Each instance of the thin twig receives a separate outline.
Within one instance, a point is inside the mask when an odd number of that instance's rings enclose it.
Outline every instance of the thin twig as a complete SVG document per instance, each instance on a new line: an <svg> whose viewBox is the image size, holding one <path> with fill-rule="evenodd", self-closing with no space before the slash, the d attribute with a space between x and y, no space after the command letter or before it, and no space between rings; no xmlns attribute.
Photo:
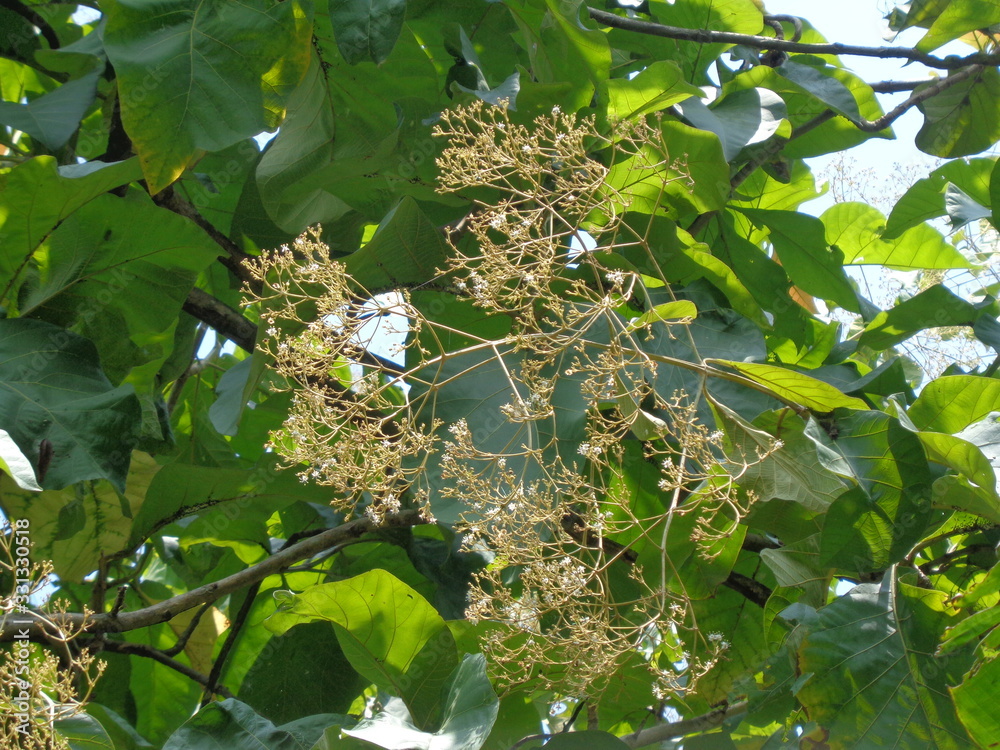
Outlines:
<svg viewBox="0 0 1000 750"><path fill-rule="evenodd" d="M236 617L231 623L229 631L221 649L213 664L206 683L201 703L202 708L211 701L213 694L218 692L218 685L226 660L234 645L249 615L254 601L260 589L260 582L256 582L247 589L245 598Z"/></svg>
<svg viewBox="0 0 1000 750"><path fill-rule="evenodd" d="M176 671L203 686L208 685L208 677L188 666L172 658L162 651L145 644L108 640L100 644L100 650L129 655L139 656L152 659ZM215 693L225 698L233 698L235 697L226 687L216 686Z"/></svg>
<svg viewBox="0 0 1000 750"><path fill-rule="evenodd" d="M1000 54L975 53L964 57L950 56L944 59L910 48L869 47L832 43L805 43L782 40L769 37L703 29L689 29L623 17L593 8L587 7L590 17L602 24L615 28L649 35L708 44L717 43L740 45L756 49L775 50L805 54L862 56L886 59L902 59L920 63L936 69L959 69L974 65L1000 65Z"/></svg>
<svg viewBox="0 0 1000 750"><path fill-rule="evenodd" d="M629 748L640 748L659 743L672 738L681 737L704 732L717 728L728 718L747 712L748 704L745 700L731 705L724 704L717 707L708 713L688 719L657 725L620 738Z"/></svg>
<svg viewBox="0 0 1000 750"><path fill-rule="evenodd" d="M0 642L11 641L18 630L26 630L29 640L44 643L47 630L53 627L67 631L82 628L89 633L130 631L169 621L178 614L202 605L254 584L328 548L381 529L410 527L430 523L418 510L404 510L387 516L381 526L367 518L360 518L322 532L289 547L254 565L232 575L138 610L122 613L113 618L108 612L87 616L81 613L52 614L47 616L51 623L38 613L30 626L16 628L6 623L0 633Z"/></svg>

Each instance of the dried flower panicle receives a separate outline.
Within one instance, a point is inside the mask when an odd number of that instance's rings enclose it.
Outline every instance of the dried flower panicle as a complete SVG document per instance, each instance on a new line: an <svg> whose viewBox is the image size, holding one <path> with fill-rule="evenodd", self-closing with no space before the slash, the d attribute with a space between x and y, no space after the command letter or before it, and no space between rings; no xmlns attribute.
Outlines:
<svg viewBox="0 0 1000 750"><path fill-rule="evenodd" d="M0 620L4 625L30 617L42 625L48 640L47 649L21 638L5 646L0 657L0 747L24 750L69 750L70 744L57 728L57 722L69 719L83 712L92 690L106 667L90 651L74 647L71 642L85 630L87 610L83 622L68 631L62 624L69 605L58 601L43 609L27 608L25 602L42 594L52 572L51 562L33 563L25 574L12 547L14 535L9 524L0 529L0 570L10 580L18 579L18 587L0 598ZM10 626L15 634L23 629Z"/></svg>
<svg viewBox="0 0 1000 750"><path fill-rule="evenodd" d="M536 680L546 687L577 695L598 693L619 665L641 653L661 694L688 692L725 653L726 642L699 632L669 549L680 527L704 557L716 555L755 499L739 487L740 477L770 451L741 456L700 419L708 391L662 393L655 386L659 367L698 366L651 353L643 341L655 332L693 342L684 320L632 319L632 310L653 308L671 289L644 237L620 221L629 200L608 184L608 165L630 160L652 172L666 152L658 130L641 122L600 134L592 118L579 119L554 109L527 126L513 122L505 108L479 102L443 113L436 134L449 140L439 160L443 192L491 191L491 203L480 200L465 221L474 241L456 243L441 278L460 302L513 321L505 337L491 340L424 315L402 288L390 306L398 328L406 330L403 366L373 360L366 346L372 312L391 312L355 283L312 231L288 248L266 254L252 266L268 337L261 343L294 395L291 413L271 444L303 478L335 488L337 508L379 519L408 503L439 502L459 510L466 548L491 551L495 562L476 575L467 616L493 623L484 647L501 682ZM437 402L459 378L474 380L485 370L504 385L476 410L476 425L460 418L441 425ZM637 458L655 474L660 505L635 503L625 463ZM595 216L601 231L595 248L585 249L582 227ZM453 352L445 343L457 332L464 344ZM641 274L626 257L646 256Z"/></svg>

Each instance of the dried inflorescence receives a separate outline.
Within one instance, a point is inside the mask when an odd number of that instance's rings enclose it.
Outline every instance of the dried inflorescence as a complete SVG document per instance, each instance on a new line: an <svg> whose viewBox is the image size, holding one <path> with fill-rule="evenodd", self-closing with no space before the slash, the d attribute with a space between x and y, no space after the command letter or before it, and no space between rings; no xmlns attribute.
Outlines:
<svg viewBox="0 0 1000 750"><path fill-rule="evenodd" d="M492 552L494 562L475 577L468 617L493 622L485 646L498 677L513 682L529 679L575 694L598 692L621 663L642 653L662 693L690 690L728 645L697 630L671 548L681 542L710 558L735 529L755 498L738 487L743 471L769 454L739 455L697 417L705 412L707 368L653 353L644 343L654 334L693 342L685 322L638 314L669 298L670 288L643 236L620 220L629 202L608 184L608 164L634 163L649 170L666 157L657 128L642 123L601 133L593 120L570 117L556 109L527 126L515 123L505 109L479 103L443 113L437 134L449 140L439 160L442 190L478 196L465 222L473 241L456 238L439 286L452 288L458 306L473 306L512 321L507 335L494 340L450 329L441 317L426 316L405 290L398 290L390 312L407 332L404 366L377 361L366 349L367 324L381 304L359 288L313 232L252 265L267 335L262 344L295 396L290 416L271 444L306 480L332 486L340 509L380 518L405 504L457 508L467 548ZM456 382L492 378L482 404L442 425L439 404L474 398L475 387L452 396ZM702 379L697 392L660 392L659 368L682 366ZM583 226L599 228L596 247L584 249ZM649 479L641 490L633 486L636 461ZM642 271L632 263L645 252Z"/></svg>
<svg viewBox="0 0 1000 750"><path fill-rule="evenodd" d="M0 597L0 623L16 635L13 643L7 645L0 656L0 747L27 750L69 750L70 744L57 730L57 722L67 720L83 712L92 690L106 666L85 649L81 650L72 642L86 629L86 620L69 631L64 626L67 604L55 602L45 609L29 607L28 602L42 595L52 570L49 562L22 567L23 558L13 553L14 535L9 525L0 529L0 569L9 580L15 580L17 584L11 592ZM45 648L18 636L25 631L24 622L41 624L48 640Z"/></svg>

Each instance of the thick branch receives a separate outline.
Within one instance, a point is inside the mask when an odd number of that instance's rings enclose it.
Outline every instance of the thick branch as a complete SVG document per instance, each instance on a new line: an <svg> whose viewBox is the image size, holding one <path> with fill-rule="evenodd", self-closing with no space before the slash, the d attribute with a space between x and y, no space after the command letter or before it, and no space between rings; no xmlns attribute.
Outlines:
<svg viewBox="0 0 1000 750"><path fill-rule="evenodd" d="M143 628L168 621L179 614L252 585L274 574L282 572L299 561L313 556L329 548L360 537L377 529L407 527L425 524L429 522L418 510L405 510L387 517L381 526L366 518L360 518L320 533L291 546L252 566L230 576L136 611L119 614L101 613L86 618L82 613L68 613L64 615L49 615L50 620L65 630L74 630L84 626L87 633L122 632ZM5 619L0 636L0 642L11 641L18 630L26 630L30 640L43 641L46 637L44 624L35 616L30 623Z"/></svg>
<svg viewBox="0 0 1000 750"><path fill-rule="evenodd" d="M593 8L587 7L590 17L602 24L627 31L668 38L698 42L703 44L716 43L739 45L757 49L820 55L844 55L872 57L886 59L902 59L923 64L936 69L959 69L974 65L1000 65L1000 54L977 53L963 57L950 56L944 59L910 48L867 47L833 43L818 44L787 41L768 37L702 29L688 29L623 17Z"/></svg>
<svg viewBox="0 0 1000 750"><path fill-rule="evenodd" d="M47 41L51 49L59 49L61 45L56 33L50 24L39 14L35 10L16 0L0 0L0 7L4 7L9 9L29 22L29 23L38 28L41 34Z"/></svg>
<svg viewBox="0 0 1000 750"><path fill-rule="evenodd" d="M865 132L877 132L885 128L914 106L940 93L958 83L982 72L986 66L979 64L975 64L946 77L938 80L912 95L899 105L878 119L873 121L863 120L850 120L856 127Z"/></svg>
<svg viewBox="0 0 1000 750"><path fill-rule="evenodd" d="M718 727L728 718L747 712L748 703L744 701L730 705L722 705L705 714L688 719L657 725L620 738L629 748L640 748L659 743L669 739L704 732Z"/></svg>
<svg viewBox="0 0 1000 750"><path fill-rule="evenodd" d="M238 311L204 291L195 287L190 292L183 306L184 311L207 324L218 333L231 340L247 352L253 352L257 333L256 326Z"/></svg>
<svg viewBox="0 0 1000 750"><path fill-rule="evenodd" d="M743 596L749 601L757 605L762 608L764 608L772 592L770 588L763 584L753 579L733 571L729 575L722 584Z"/></svg>
<svg viewBox="0 0 1000 750"><path fill-rule="evenodd" d="M135 655L150 658L176 671L203 686L207 687L209 683L209 677L172 658L163 651L144 644L118 641L105 641L99 645L101 650L128 655ZM235 697L228 689L222 686L213 687L213 692L225 698L231 698Z"/></svg>
<svg viewBox="0 0 1000 750"><path fill-rule="evenodd" d="M153 197L155 203L191 221L204 231L209 237L226 252L218 259L239 279L247 284L254 281L243 262L250 257L232 240L221 232L200 214L195 206L176 193L171 186Z"/></svg>

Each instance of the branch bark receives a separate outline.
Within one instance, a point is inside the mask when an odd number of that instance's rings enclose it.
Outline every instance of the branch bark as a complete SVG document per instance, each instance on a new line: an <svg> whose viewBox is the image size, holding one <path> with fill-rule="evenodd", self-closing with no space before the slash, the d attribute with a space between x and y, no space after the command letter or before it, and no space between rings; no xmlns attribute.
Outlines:
<svg viewBox="0 0 1000 750"><path fill-rule="evenodd" d="M659 743L669 739L704 732L718 727L728 718L747 712L748 705L745 700L731 705L722 705L705 714L689 719L657 725L620 738L629 748L640 748Z"/></svg>
<svg viewBox="0 0 1000 750"><path fill-rule="evenodd" d="M164 652L160 650L147 645L120 641L105 641L99 644L99 650L128 655L134 655L152 659L172 669L207 688L209 684L209 678L190 667L172 658ZM212 692L225 698L231 698L235 697L228 689L222 686L214 686Z"/></svg>
<svg viewBox="0 0 1000 750"><path fill-rule="evenodd" d="M378 525L366 518L360 518L317 534L293 545L252 566L220 580L138 610L119 614L101 613L87 617L81 613L52 614L47 617L59 628L70 631L84 627L86 633L118 633L142 628L168 621L180 613L218 599L226 595L252 585L271 575L284 571L299 561L378 529L408 527L430 523L418 510L405 510L387 517L385 523ZM0 642L11 641L19 631L26 631L30 641L47 642L46 626L36 615L25 628L23 621L4 618Z"/></svg>
<svg viewBox="0 0 1000 750"><path fill-rule="evenodd" d="M183 310L212 328L218 333L231 340L247 352L252 352L255 346L257 327L238 311L196 286L190 292L183 306Z"/></svg>
<svg viewBox="0 0 1000 750"><path fill-rule="evenodd" d="M971 65L1000 65L1000 54L977 53L963 57L950 56L944 59L910 48L869 47L832 43L819 44L780 40L772 37L677 27L620 16L587 6L590 17L604 25L638 33L668 38L698 42L703 44L716 43L739 45L762 50L777 50L804 54L861 56L888 59L902 59L923 64L931 68L950 70L965 68Z"/></svg>

